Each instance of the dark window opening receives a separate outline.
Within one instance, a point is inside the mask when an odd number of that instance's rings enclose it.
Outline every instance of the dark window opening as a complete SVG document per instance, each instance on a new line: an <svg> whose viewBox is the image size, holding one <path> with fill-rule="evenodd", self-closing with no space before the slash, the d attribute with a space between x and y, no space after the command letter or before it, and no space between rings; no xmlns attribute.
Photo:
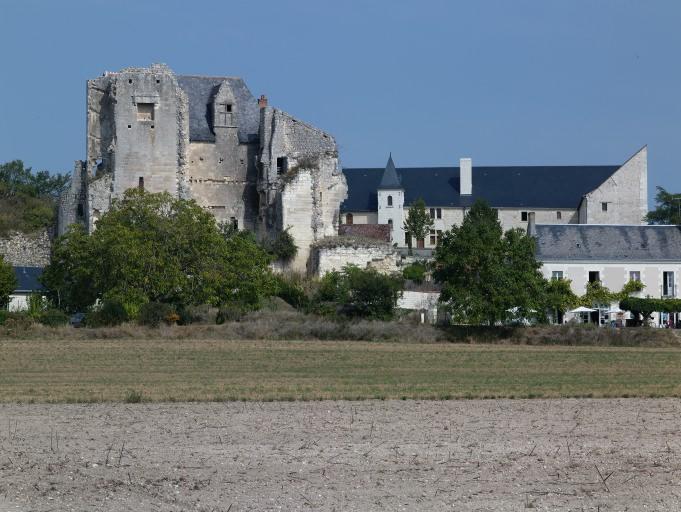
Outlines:
<svg viewBox="0 0 681 512"><path fill-rule="evenodd" d="M154 103L137 103L137 121L154 121Z"/></svg>
<svg viewBox="0 0 681 512"><path fill-rule="evenodd" d="M230 104L225 104L225 112L232 112L232 105Z"/></svg>
<svg viewBox="0 0 681 512"><path fill-rule="evenodd" d="M388 225L390 226L390 230L394 229L393 228L393 221L392 219L388 219Z"/></svg>
<svg viewBox="0 0 681 512"><path fill-rule="evenodd" d="M131 84L133 83L132 79L128 79L128 83Z"/></svg>
<svg viewBox="0 0 681 512"><path fill-rule="evenodd" d="M234 230L238 230L238 221L235 217L231 217L230 220L232 226Z"/></svg>
<svg viewBox="0 0 681 512"><path fill-rule="evenodd" d="M276 159L277 175L285 174L288 170L288 161L287 157L279 157Z"/></svg>
<svg viewBox="0 0 681 512"><path fill-rule="evenodd" d="M441 208L437 208L436 211L436 215L437 219L441 219L442 217L442 210Z"/></svg>
<svg viewBox="0 0 681 512"><path fill-rule="evenodd" d="M588 276L589 283L600 282L600 272L598 271L589 271Z"/></svg>
<svg viewBox="0 0 681 512"><path fill-rule="evenodd" d="M158 79L156 79L156 83L159 84L160 82L160 80Z"/></svg>
<svg viewBox="0 0 681 512"><path fill-rule="evenodd" d="M602 202L601 205L603 213L608 211L608 203L606 202Z"/></svg>
<svg viewBox="0 0 681 512"><path fill-rule="evenodd" d="M84 209L83 204L78 204L77 207L77 216L80 218L84 217Z"/></svg>
<svg viewBox="0 0 681 512"><path fill-rule="evenodd" d="M138 182L138 187L140 190L144 190L144 177L139 177Z"/></svg>
<svg viewBox="0 0 681 512"><path fill-rule="evenodd" d="M128 129L131 129L131 125L129 123L127 126Z"/></svg>
<svg viewBox="0 0 681 512"><path fill-rule="evenodd" d="M354 220L353 215L352 213L348 213L347 215L346 213L346 224L351 225L352 225Z"/></svg>
<svg viewBox="0 0 681 512"><path fill-rule="evenodd" d="M391 195L388 195L387 198L387 206L393 206L393 199Z"/></svg>
<svg viewBox="0 0 681 512"><path fill-rule="evenodd" d="M430 208L429 210L431 220L435 218L435 208Z"/></svg>
<svg viewBox="0 0 681 512"><path fill-rule="evenodd" d="M522 221L526 222L528 219L528 212L526 211L522 211L521 214L521 221Z"/></svg>
<svg viewBox="0 0 681 512"><path fill-rule="evenodd" d="M411 241L411 236L409 232L405 232L405 244L409 245Z"/></svg>
<svg viewBox="0 0 681 512"><path fill-rule="evenodd" d="M675 297L674 280L674 271L664 271L663 274L663 297Z"/></svg>
<svg viewBox="0 0 681 512"><path fill-rule="evenodd" d="M562 220L562 212L558 211L556 213L556 218L560 220L561 218Z"/></svg>
<svg viewBox="0 0 681 512"><path fill-rule="evenodd" d="M435 230L430 230L429 235L430 241L430 245L436 245L436 239Z"/></svg>

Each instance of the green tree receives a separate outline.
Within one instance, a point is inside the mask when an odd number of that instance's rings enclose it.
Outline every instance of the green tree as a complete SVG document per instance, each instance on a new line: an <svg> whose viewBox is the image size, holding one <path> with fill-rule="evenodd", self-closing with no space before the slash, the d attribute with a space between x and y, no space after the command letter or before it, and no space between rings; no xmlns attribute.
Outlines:
<svg viewBox="0 0 681 512"><path fill-rule="evenodd" d="M444 233L435 254L435 279L442 284L441 302L446 304L456 321L468 323L493 325L498 322L504 322L516 317L528 318L540 314L544 306L544 281L539 271L540 265L534 256L534 240L521 230L512 230L504 234L495 210L482 201L476 201L461 224Z"/></svg>
<svg viewBox="0 0 681 512"><path fill-rule="evenodd" d="M434 221L426 210L424 199L420 198L413 202L409 209L408 213L403 225L405 232L408 233L407 242L409 250L409 254L412 254L412 236L419 240L423 240L428 235L434 224Z"/></svg>
<svg viewBox="0 0 681 512"><path fill-rule="evenodd" d="M269 257L248 234L238 233L226 238L220 232L213 216L193 202L174 198L168 193L150 194L138 189L127 190L122 200L114 200L110 210L98 221L96 230L89 236L76 227L55 242L52 264L46 269L44 282L52 294L58 296L59 305L68 310L81 310L98 299L114 300L121 303L129 314L138 313L142 305L148 302L157 302L182 306L205 304L220 305L237 301L243 308L256 308L262 297L271 294L273 280L268 267Z"/></svg>
<svg viewBox="0 0 681 512"><path fill-rule="evenodd" d="M0 254L0 308L6 308L9 303L9 297L16 288L17 286L17 282L13 267L8 263L5 262L4 258Z"/></svg>
<svg viewBox="0 0 681 512"><path fill-rule="evenodd" d="M567 279L552 279L546 281L544 296L546 307L552 314L555 321L559 322L565 312L575 307L579 302L581 298L574 294L571 288L571 281Z"/></svg>
<svg viewBox="0 0 681 512"><path fill-rule="evenodd" d="M668 192L662 187L657 186L656 208L648 212L644 219L651 224L658 224L681 225L681 194L675 194Z"/></svg>
<svg viewBox="0 0 681 512"><path fill-rule="evenodd" d="M33 172L31 168L26 168L21 160L15 160L0 165L0 234L11 230L22 231L31 231L50 226L54 223L57 203L57 199L68 183L69 179L65 174L51 174L47 171Z"/></svg>
<svg viewBox="0 0 681 512"><path fill-rule="evenodd" d="M371 268L363 269L353 265L347 265L341 272L335 271L327 273L321 280L315 299L317 303L334 303L341 314L351 317L359 317L379 319L389 319L393 317L395 308L401 292L403 281L399 276L382 274Z"/></svg>

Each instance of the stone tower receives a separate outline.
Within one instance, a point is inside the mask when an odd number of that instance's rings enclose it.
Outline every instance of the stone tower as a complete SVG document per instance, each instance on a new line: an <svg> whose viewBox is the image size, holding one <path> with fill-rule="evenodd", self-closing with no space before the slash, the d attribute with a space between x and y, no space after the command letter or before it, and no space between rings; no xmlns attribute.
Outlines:
<svg viewBox="0 0 681 512"><path fill-rule="evenodd" d="M382 176L377 192L378 212L378 224L387 224L391 226L391 238L393 242L403 243L405 236L403 224L404 220L404 191L396 171L393 160L391 155L390 155Z"/></svg>

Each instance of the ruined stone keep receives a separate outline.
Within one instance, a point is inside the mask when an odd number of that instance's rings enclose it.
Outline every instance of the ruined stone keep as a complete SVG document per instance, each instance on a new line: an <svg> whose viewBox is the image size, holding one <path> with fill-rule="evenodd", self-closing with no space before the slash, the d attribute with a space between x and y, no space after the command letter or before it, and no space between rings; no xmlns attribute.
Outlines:
<svg viewBox="0 0 681 512"><path fill-rule="evenodd" d="M337 233L340 204L347 195L346 181L339 164L337 144L332 136L269 105L263 95L257 101L241 78L177 75L165 65L153 65L148 68L127 68L117 72L108 72L87 82L87 152L85 160L76 161L70 190L62 197L58 226L60 234L72 223L80 223L92 232L100 216L108 210L112 199L121 197L128 188L138 187L151 192L166 191L180 198L192 199L215 215L217 221L253 231L261 238L271 238L287 228L297 242L298 254L290 267L301 270L306 268L311 243Z"/></svg>

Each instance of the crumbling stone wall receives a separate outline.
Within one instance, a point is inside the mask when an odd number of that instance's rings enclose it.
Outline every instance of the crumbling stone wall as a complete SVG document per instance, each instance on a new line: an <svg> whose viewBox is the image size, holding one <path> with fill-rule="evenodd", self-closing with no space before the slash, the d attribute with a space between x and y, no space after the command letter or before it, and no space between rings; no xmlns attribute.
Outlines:
<svg viewBox="0 0 681 512"><path fill-rule="evenodd" d="M48 266L50 259L51 241L48 229L45 229L40 231L29 233L14 232L5 237L0 238L0 253L7 262L14 266L43 267Z"/></svg>
<svg viewBox="0 0 681 512"><path fill-rule="evenodd" d="M295 270L304 271L308 266L310 255L310 247L314 242L337 234L340 215L340 204L347 196L347 184L340 167L336 142L329 134L296 119L284 112L265 106L261 111L261 126L260 177L258 189L260 196L260 235L272 237L281 230L289 228L298 248L296 258L288 265Z"/></svg>
<svg viewBox="0 0 681 512"><path fill-rule="evenodd" d="M341 237L335 239L330 238L313 246L309 269L311 274L321 276L333 270L340 270L348 264L352 264L362 268L373 268L382 273L392 273L398 271L398 256L395 250L388 244L370 240L362 240L358 241Z"/></svg>

